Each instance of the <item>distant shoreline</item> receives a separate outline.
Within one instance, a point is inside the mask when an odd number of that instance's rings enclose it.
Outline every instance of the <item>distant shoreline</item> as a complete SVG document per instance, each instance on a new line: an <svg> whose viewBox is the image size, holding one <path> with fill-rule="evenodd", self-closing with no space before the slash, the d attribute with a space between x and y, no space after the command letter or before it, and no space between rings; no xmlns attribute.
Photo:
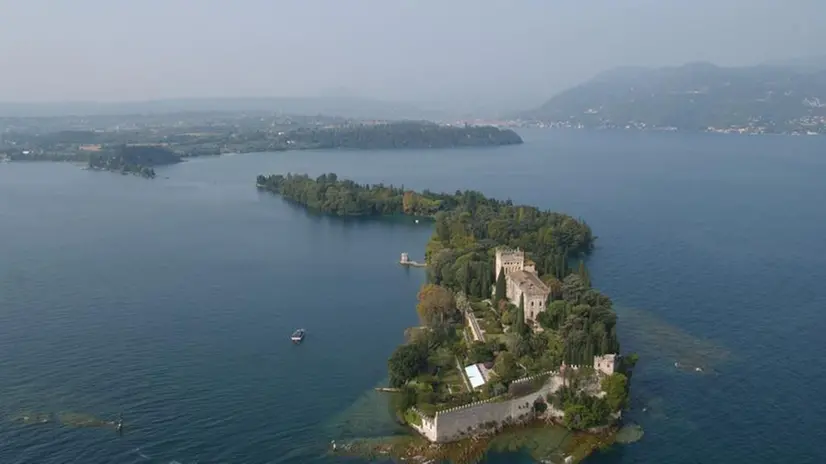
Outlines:
<svg viewBox="0 0 826 464"><path fill-rule="evenodd" d="M85 130L45 132L14 132L6 134L0 149L0 159L39 161L87 161L100 167L113 161L118 165L127 164L145 168L178 163L181 159L232 153L249 153L331 149L380 150L452 149L458 148L515 145L524 143L523 139L513 130L487 126L455 126L415 121L365 123L319 126L301 126L289 129L271 128L262 129L251 125L239 127L212 126L198 130L165 126L160 130L146 129L122 132L117 130L99 131ZM129 159L122 162L116 159L128 151Z"/></svg>

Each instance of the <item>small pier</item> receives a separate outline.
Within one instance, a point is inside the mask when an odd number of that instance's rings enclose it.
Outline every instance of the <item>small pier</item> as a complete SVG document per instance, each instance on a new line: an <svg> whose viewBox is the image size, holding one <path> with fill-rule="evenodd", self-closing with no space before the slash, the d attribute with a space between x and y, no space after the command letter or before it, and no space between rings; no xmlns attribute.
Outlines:
<svg viewBox="0 0 826 464"><path fill-rule="evenodd" d="M380 387L376 387L374 390L378 392L392 393L396 393L401 392L400 388Z"/></svg>
<svg viewBox="0 0 826 464"><path fill-rule="evenodd" d="M426 267L426 263L422 263L412 260L410 260L408 254L406 253L401 253L401 257L399 263L404 266L413 267Z"/></svg>

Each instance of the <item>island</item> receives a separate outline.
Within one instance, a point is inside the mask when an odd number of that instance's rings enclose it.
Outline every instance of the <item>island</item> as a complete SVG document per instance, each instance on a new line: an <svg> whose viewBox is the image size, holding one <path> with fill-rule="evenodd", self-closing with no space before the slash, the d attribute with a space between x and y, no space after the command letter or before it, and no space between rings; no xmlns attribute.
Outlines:
<svg viewBox="0 0 826 464"><path fill-rule="evenodd" d="M273 116L216 115L213 120L196 114L184 114L176 122L163 118L147 122L137 116L118 119L67 120L59 125L51 121L15 121L11 127L0 132L0 159L12 161L67 161L88 163L95 168L130 172L138 166L145 168L177 162L182 158L237 153L324 149L425 149L496 146L520 144L524 142L515 131L491 126L447 125L423 121L353 121L322 117L308 118ZM123 147L129 147L130 153L123 154ZM163 155L158 159L152 152Z"/></svg>
<svg viewBox="0 0 826 464"><path fill-rule="evenodd" d="M89 168L136 175L153 179L156 175L153 166L174 164L181 161L181 157L172 151L160 146L132 146L124 145L111 150L111 152L95 153L91 155L88 162Z"/></svg>
<svg viewBox="0 0 826 464"><path fill-rule="evenodd" d="M595 238L585 222L563 214L485 197L478 191L458 191L453 194L417 192L387 185L361 185L328 173L314 179L306 175L258 175L257 188L283 196L285 200L322 213L341 216L405 215L432 219L435 230L425 249L428 281L420 290L416 309L422 324L407 331L406 342L398 347L387 362L396 417L434 445L389 448L400 460L455 459L458 453L464 463L476 460L497 435L525 427L548 424L564 427L580 439L570 441L562 459L581 460L595 448L614 443L622 410L628 403L629 381L637 356L620 356L616 317L611 300L593 287L584 259L592 251ZM348 450L364 450L353 444Z"/></svg>

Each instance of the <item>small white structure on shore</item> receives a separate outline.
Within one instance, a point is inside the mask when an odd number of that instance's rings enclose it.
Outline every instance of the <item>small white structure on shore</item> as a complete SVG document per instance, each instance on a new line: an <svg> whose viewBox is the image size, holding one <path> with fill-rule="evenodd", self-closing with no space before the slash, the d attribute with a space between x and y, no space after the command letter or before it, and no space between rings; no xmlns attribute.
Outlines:
<svg viewBox="0 0 826 464"><path fill-rule="evenodd" d="M401 253L400 263L403 264L405 264L409 263L409 258L408 253L403 253L405 252Z"/></svg>

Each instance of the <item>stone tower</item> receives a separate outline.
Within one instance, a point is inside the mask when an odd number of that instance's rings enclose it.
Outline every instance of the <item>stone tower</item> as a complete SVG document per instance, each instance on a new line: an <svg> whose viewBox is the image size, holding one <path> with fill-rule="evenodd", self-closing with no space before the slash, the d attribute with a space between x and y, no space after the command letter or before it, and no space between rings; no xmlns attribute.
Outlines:
<svg viewBox="0 0 826 464"><path fill-rule="evenodd" d="M594 369L598 372L600 372L606 375L612 375L615 371L617 358L617 354L607 354L600 356L594 356Z"/></svg>
<svg viewBox="0 0 826 464"><path fill-rule="evenodd" d="M503 248L496 248L496 269L495 269L497 280L499 275L500 269L504 269L506 275L516 271L520 271L523 270L525 263L525 257L524 252L518 249L515 250Z"/></svg>

